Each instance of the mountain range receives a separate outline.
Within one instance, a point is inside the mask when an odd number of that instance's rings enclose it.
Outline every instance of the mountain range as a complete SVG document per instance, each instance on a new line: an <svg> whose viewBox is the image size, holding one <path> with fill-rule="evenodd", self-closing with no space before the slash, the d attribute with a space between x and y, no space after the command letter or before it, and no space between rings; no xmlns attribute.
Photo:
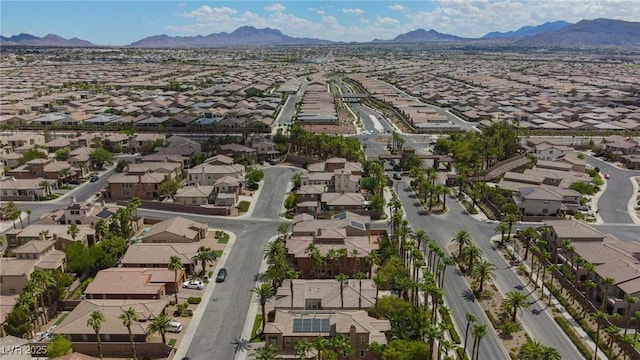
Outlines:
<svg viewBox="0 0 640 360"><path fill-rule="evenodd" d="M478 39L460 37L441 33L435 30L417 29L397 36L389 40L374 39L369 44L429 43L472 43L499 42L504 45L509 45L539 47L612 46L640 47L640 22L631 22L607 19L596 19L594 20L583 20L575 24L562 21L549 22L538 26L525 26L515 31L503 32L491 32ZM135 48L191 48L294 45L321 45L340 44L342 43L314 38L299 38L286 35L277 29L265 28L260 29L250 26L243 26L230 33L225 32L194 36L179 36L157 35L144 38L129 45ZM43 46L86 47L97 46L87 41L75 38L67 39L51 34L41 38L26 33L9 37L0 37L0 46Z"/></svg>

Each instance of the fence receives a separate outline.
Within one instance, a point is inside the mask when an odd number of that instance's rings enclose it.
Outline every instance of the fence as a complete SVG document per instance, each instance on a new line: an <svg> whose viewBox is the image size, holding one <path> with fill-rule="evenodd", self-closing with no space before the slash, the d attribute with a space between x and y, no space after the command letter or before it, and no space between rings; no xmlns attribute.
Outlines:
<svg viewBox="0 0 640 360"><path fill-rule="evenodd" d="M204 207L200 206L192 206L174 203L168 203L142 200L141 203L140 208L164 211L168 211L184 213L188 213L202 215L208 215L229 216L231 213L231 207L208 206ZM129 203L126 201L118 201L117 204L121 206L125 206Z"/></svg>

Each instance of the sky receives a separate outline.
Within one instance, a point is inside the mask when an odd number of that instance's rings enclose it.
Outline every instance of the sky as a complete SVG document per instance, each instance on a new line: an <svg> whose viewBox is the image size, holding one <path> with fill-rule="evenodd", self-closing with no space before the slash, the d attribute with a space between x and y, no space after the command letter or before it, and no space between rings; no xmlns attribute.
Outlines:
<svg viewBox="0 0 640 360"><path fill-rule="evenodd" d="M606 18L640 22L640 0L501 0L377 1L346 1L342 0L314 1L163 1L151 0L129 1L118 0L104 1L59 1L1 0L0 5L0 34L8 36L24 33L41 36L51 33L67 38L77 37L99 45L126 45L152 35L189 36L232 31L247 24L256 27L277 29L290 36L316 38L337 41L370 41L374 39L391 39L400 34L419 29L433 29L442 33L473 38L481 37L490 31L510 31L528 25L539 25L549 21L563 20L574 23L584 19Z"/></svg>

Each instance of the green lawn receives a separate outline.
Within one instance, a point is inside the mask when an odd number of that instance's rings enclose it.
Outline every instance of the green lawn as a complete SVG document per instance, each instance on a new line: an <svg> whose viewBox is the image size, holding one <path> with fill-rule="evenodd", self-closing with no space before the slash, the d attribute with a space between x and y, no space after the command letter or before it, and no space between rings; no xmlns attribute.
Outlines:
<svg viewBox="0 0 640 360"><path fill-rule="evenodd" d="M259 342L261 341L260 337L257 337L256 334L257 332L260 328L262 320L262 316L261 314L257 314L255 319L251 334L251 341L254 342Z"/></svg>
<svg viewBox="0 0 640 360"><path fill-rule="evenodd" d="M171 339L168 341L168 345L171 347L174 347L177 342L177 339Z"/></svg>
<svg viewBox="0 0 640 360"><path fill-rule="evenodd" d="M239 202L237 206L236 206L240 212L246 213L248 210L250 206L250 202L248 201L243 201Z"/></svg>
<svg viewBox="0 0 640 360"><path fill-rule="evenodd" d="M63 314L62 314L58 320L54 323L55 326L59 325L68 315L69 314L68 312Z"/></svg>
<svg viewBox="0 0 640 360"><path fill-rule="evenodd" d="M230 237L228 233L224 232L221 232L223 233L218 238L217 243L223 244L227 244L229 240Z"/></svg>

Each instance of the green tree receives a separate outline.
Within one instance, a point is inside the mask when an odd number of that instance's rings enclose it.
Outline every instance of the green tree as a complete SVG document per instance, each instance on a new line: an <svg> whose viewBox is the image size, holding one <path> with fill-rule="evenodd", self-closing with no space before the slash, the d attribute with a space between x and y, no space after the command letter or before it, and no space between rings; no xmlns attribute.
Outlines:
<svg viewBox="0 0 640 360"><path fill-rule="evenodd" d="M51 182L50 182L46 180L43 180L37 185L44 190L44 195L45 197L51 195Z"/></svg>
<svg viewBox="0 0 640 360"><path fill-rule="evenodd" d="M465 316L467 323L465 330L465 337L463 350L466 354L466 350L468 342L468 340L467 342L469 330L471 326L471 325L477 321L477 317L473 314L469 312L467 312Z"/></svg>
<svg viewBox="0 0 640 360"><path fill-rule="evenodd" d="M178 180L172 179L173 180L169 180L162 182L158 190L158 193L162 196L169 197L167 198L175 199L175 196L177 192L180 187L180 184Z"/></svg>
<svg viewBox="0 0 640 360"><path fill-rule="evenodd" d="M535 340L528 339L527 342L520 346L518 353L518 358L521 360L560 360L561 356L556 349L546 346Z"/></svg>
<svg viewBox="0 0 640 360"><path fill-rule="evenodd" d="M627 303L626 318L627 318L625 327L623 337L627 335L627 332L630 326L630 322L632 318L631 309L632 305L636 304L638 300L638 298L633 296L627 295L625 299Z"/></svg>
<svg viewBox="0 0 640 360"><path fill-rule="evenodd" d="M429 359L430 354L430 350L428 345L421 341L399 340L392 340L384 349L382 356L382 360L422 360Z"/></svg>
<svg viewBox="0 0 640 360"><path fill-rule="evenodd" d="M602 294L602 302L599 311L604 312L606 307L607 300L609 295L608 296L609 287L614 284L614 279L607 277L601 281L604 287Z"/></svg>
<svg viewBox="0 0 640 360"><path fill-rule="evenodd" d="M94 260L91 256L88 248L86 248L83 244L75 242L67 246L66 250L67 268L68 272L79 274L79 275L91 273L94 266Z"/></svg>
<svg viewBox="0 0 640 360"><path fill-rule="evenodd" d="M362 309L362 280L367 278L366 274L360 271L359 271L355 273L355 277L358 281L358 293L359 297L358 302L358 309Z"/></svg>
<svg viewBox="0 0 640 360"><path fill-rule="evenodd" d="M129 208L118 208L114 214L111 217L109 224L109 233L123 238L124 239L128 240L134 235L134 231L131 225L131 216Z"/></svg>
<svg viewBox="0 0 640 360"><path fill-rule="evenodd" d="M178 271L180 271L183 267L183 265L181 260L179 256L174 255L170 257L170 261L168 267L168 269L173 271L174 273L174 283L176 288L175 293L175 304L178 304L178 294L180 286L180 284L178 284ZM163 336L163 344L164 342L164 334L162 334Z"/></svg>
<svg viewBox="0 0 640 360"><path fill-rule="evenodd" d="M101 327L105 319L103 313L99 310L95 310L90 313L90 317L87 321L87 326L91 327L94 331L96 335L98 347L99 355L100 360L103 358L103 354L100 333Z"/></svg>
<svg viewBox="0 0 640 360"><path fill-rule="evenodd" d="M128 330L131 347L134 360L137 360L136 349L134 339L132 332L131 327L134 323L138 321L137 312L131 307L127 308L129 309L123 311L123 313L118 318L122 320L123 324Z"/></svg>
<svg viewBox="0 0 640 360"><path fill-rule="evenodd" d="M22 211L20 209L13 201L9 201L3 206L1 210L3 219L4 218L10 220L13 222L13 228L16 229L16 220L20 219L21 223L22 222L21 215Z"/></svg>
<svg viewBox="0 0 640 360"><path fill-rule="evenodd" d="M80 229L77 224L73 223L69 225L67 230L67 234L71 236L74 242L76 241L76 238L79 233L80 233Z"/></svg>
<svg viewBox="0 0 640 360"><path fill-rule="evenodd" d="M483 337L486 336L487 332L488 332L486 323L481 325L474 325L472 331L472 335L474 338L474 340L471 359L478 359L479 357L480 342Z"/></svg>
<svg viewBox="0 0 640 360"><path fill-rule="evenodd" d="M69 158L70 154L70 149L65 147L66 148L61 148L56 150L54 154L54 159L58 161L65 161Z"/></svg>
<svg viewBox="0 0 640 360"><path fill-rule="evenodd" d="M61 357L69 353L72 348L72 342L63 335L59 334L55 334L51 340L47 345L47 357L53 359Z"/></svg>
<svg viewBox="0 0 640 360"><path fill-rule="evenodd" d="M98 147L92 151L89 155L89 157L95 169L102 169L105 163L110 163L113 159L113 155L107 150L101 147Z"/></svg>
<svg viewBox="0 0 640 360"><path fill-rule="evenodd" d="M258 349L251 355L253 359L260 360L273 360L281 358L280 355L280 351L278 348L274 347L267 343L262 347Z"/></svg>
<svg viewBox="0 0 640 360"><path fill-rule="evenodd" d="M285 198L284 205L285 209L290 212L291 211L296 207L297 199L296 193L292 192L288 194L289 195Z"/></svg>
<svg viewBox="0 0 640 360"><path fill-rule="evenodd" d="M47 159L48 157L45 153L35 148L32 148L23 153L22 157L18 160L20 164L24 164L32 160L37 159Z"/></svg>
<svg viewBox="0 0 640 360"><path fill-rule="evenodd" d="M96 243L100 241L105 235L109 229L109 226L105 219L100 218L95 224L94 227L95 233Z"/></svg>
<svg viewBox="0 0 640 360"><path fill-rule="evenodd" d="M127 166L128 166L128 162L124 160L119 160L116 165L115 170L115 172L120 173L122 173Z"/></svg>
<svg viewBox="0 0 640 360"><path fill-rule="evenodd" d="M251 166L246 168L246 173L245 177L246 179L248 187L252 187L259 182L264 178L264 172L261 170Z"/></svg>
<svg viewBox="0 0 640 360"><path fill-rule="evenodd" d="M273 293L273 289L270 282L265 282L258 285L253 289L251 291L256 294L259 298L260 303L261 307L262 317L262 324L261 331L263 335L264 333L267 319L266 314L266 304L267 300Z"/></svg>
<svg viewBox="0 0 640 360"><path fill-rule="evenodd" d="M295 356L302 360L306 360L309 355L310 350L313 348L312 344L306 340L300 340L295 346Z"/></svg>
<svg viewBox="0 0 640 360"><path fill-rule="evenodd" d="M15 337L23 338L31 333L32 327L32 323L30 317L29 312L20 306L15 306L12 311L7 314L4 325L4 329L8 335L17 336Z"/></svg>
<svg viewBox="0 0 640 360"><path fill-rule="evenodd" d="M147 333L150 335L157 333L161 335L163 345L166 344L166 337L165 335L170 326L170 322L174 320L162 312L156 317L153 320L147 327Z"/></svg>
<svg viewBox="0 0 640 360"><path fill-rule="evenodd" d="M453 237L452 241L457 244L458 244L458 257L462 256L463 250L464 247L470 245L472 241L471 235L466 231L464 230L460 230L453 235Z"/></svg>
<svg viewBox="0 0 640 360"><path fill-rule="evenodd" d="M479 283L478 292L482 293L483 287L484 282L488 280L495 279L495 272L497 269L495 265L487 261L481 261L476 263L473 268L471 274L472 277L478 285Z"/></svg>
<svg viewBox="0 0 640 360"><path fill-rule="evenodd" d="M201 274L205 275L206 271L206 265L209 263L213 263L217 258L216 253L210 249L209 248L198 250L197 254L193 256L191 260L196 267L199 262L202 267Z"/></svg>
<svg viewBox="0 0 640 360"><path fill-rule="evenodd" d="M508 313L510 313L511 321L516 321L517 311L527 309L531 306L530 305L527 299L526 295L518 291L511 291L506 293L502 305L503 309Z"/></svg>
<svg viewBox="0 0 640 360"><path fill-rule="evenodd" d="M335 278L339 283L340 291L341 309L345 308L344 307L344 292L343 294L344 286L345 284L348 279L348 277L344 274L341 273L335 276Z"/></svg>

